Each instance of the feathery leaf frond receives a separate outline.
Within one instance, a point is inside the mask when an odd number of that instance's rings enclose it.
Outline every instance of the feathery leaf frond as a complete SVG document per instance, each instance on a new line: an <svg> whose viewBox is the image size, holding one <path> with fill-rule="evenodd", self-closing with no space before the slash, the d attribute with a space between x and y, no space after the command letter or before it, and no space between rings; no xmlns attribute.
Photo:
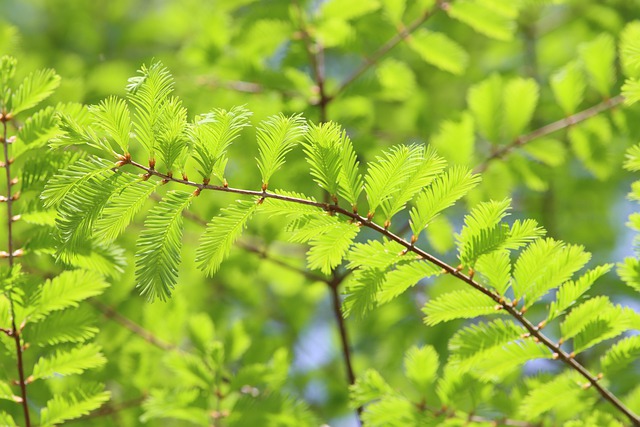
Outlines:
<svg viewBox="0 0 640 427"><path fill-rule="evenodd" d="M285 162L285 156L298 142L299 138L303 136L307 129L304 118L300 114L288 117L280 114L270 117L261 123L257 130L257 140L259 151L258 165L262 178L263 189L267 189L269 181L273 174L283 166Z"/></svg>
<svg viewBox="0 0 640 427"><path fill-rule="evenodd" d="M136 255L136 274L137 286L142 294L152 301L157 298L165 301L169 296L176 283L180 258L183 219L182 212L188 207L192 200L194 194L180 191L170 191L150 214L145 221L143 230L138 240Z"/></svg>
<svg viewBox="0 0 640 427"><path fill-rule="evenodd" d="M394 299L406 291L410 287L414 286L418 282L423 279L431 277L440 273L441 269L434 265L423 260L415 260L408 263L399 265L394 269L387 273L377 296L377 300L381 305Z"/></svg>
<svg viewBox="0 0 640 427"><path fill-rule="evenodd" d="M105 391L103 386L98 384L84 384L70 392L55 394L52 399L47 402L46 407L42 409L40 423L41 427L52 427L60 424L65 421L81 417L100 407L109 400L110 395L110 391Z"/></svg>
<svg viewBox="0 0 640 427"><path fill-rule="evenodd" d="M474 175L467 168L460 166L453 166L435 179L416 199L415 204L410 213L411 219L411 227L414 235L418 237L421 231L427 227L441 212L451 206L458 200L463 197L474 187L480 182L480 175Z"/></svg>
<svg viewBox="0 0 640 427"><path fill-rule="evenodd" d="M119 146L124 154L129 153L129 142L132 125L130 112L126 101L114 96L103 100L96 106L90 107L90 111L93 118L93 122L107 134L109 140Z"/></svg>
<svg viewBox="0 0 640 427"><path fill-rule="evenodd" d="M337 222L333 227L310 239L309 243L311 247L307 254L308 265L310 269L320 269L323 274L330 274L334 268L341 264L343 258L360 230L358 226L354 224L346 222Z"/></svg>
<svg viewBox="0 0 640 427"><path fill-rule="evenodd" d="M94 369L102 366L106 363L106 359L101 352L101 348L94 343L90 343L73 348L67 351L61 350L57 350L51 357L42 357L35 363L31 378L34 380L48 378L54 376L64 376L76 374L80 374L89 369Z"/></svg>
<svg viewBox="0 0 640 427"><path fill-rule="evenodd" d="M26 77L21 84L12 95L10 105L8 112L11 112L14 116L25 110L32 108L51 95L55 89L60 85L60 77L51 69L41 69L33 72Z"/></svg>
<svg viewBox="0 0 640 427"><path fill-rule="evenodd" d="M496 302L487 296L475 290L469 289L449 292L427 302L422 310L426 316L424 320L427 325L432 326L444 322L457 319L468 319L477 317L482 315L501 314L496 308Z"/></svg>
<svg viewBox="0 0 640 427"><path fill-rule="evenodd" d="M207 228L205 232L201 237L198 248L196 252L196 261L201 269L210 277L215 274L224 260L230 253L233 243L239 238L246 227L248 222L256 211L259 206L255 201L248 201L238 200L235 204L221 210L220 215L216 216L207 224Z"/></svg>
<svg viewBox="0 0 640 427"><path fill-rule="evenodd" d="M193 145L193 157L198 164L200 174L205 182L209 181L211 176L215 176L220 182L224 182L224 178L227 161L226 153L229 146L240 134L241 130L249 125L248 120L251 114L245 107L235 107L228 110L218 108L204 115L196 117L188 132Z"/></svg>
<svg viewBox="0 0 640 427"><path fill-rule="evenodd" d="M547 322L557 317L570 307L575 304L580 297L591 287L596 280L608 272L614 266L611 264L605 264L588 271L575 281L568 281L560 286L556 295L556 299L550 305Z"/></svg>

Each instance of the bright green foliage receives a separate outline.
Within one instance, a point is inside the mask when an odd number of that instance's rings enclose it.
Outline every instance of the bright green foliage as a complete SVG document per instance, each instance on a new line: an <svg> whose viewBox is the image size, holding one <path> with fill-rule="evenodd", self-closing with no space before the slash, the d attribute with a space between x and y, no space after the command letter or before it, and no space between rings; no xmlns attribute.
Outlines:
<svg viewBox="0 0 640 427"><path fill-rule="evenodd" d="M11 95L10 101L6 106L7 111L11 112L14 116L25 110L32 108L50 96L60 83L60 77L51 69L40 69L29 74Z"/></svg>
<svg viewBox="0 0 640 427"><path fill-rule="evenodd" d="M165 112L170 104L170 95L173 89L173 79L167 69L158 61L147 67L143 65L139 71L140 75L129 79L129 83L127 87L129 100L135 108L134 113L135 120L133 128L135 132L137 141L147 150L150 159L154 159L160 137L160 129L165 126L165 120L170 118Z"/></svg>
<svg viewBox="0 0 640 427"><path fill-rule="evenodd" d="M216 273L221 264L230 252L233 244L243 232L251 218L259 206L256 202L244 201L237 201L236 204L222 210L221 214L207 224L207 229L201 238L196 257L196 261L204 272L210 276Z"/></svg>
<svg viewBox="0 0 640 427"><path fill-rule="evenodd" d="M88 369L94 369L102 366L107 362L100 350L100 347L94 344L89 344L64 351L58 351L50 357L39 359L34 366L31 378L34 380L48 378L56 375L65 376L75 374L80 374Z"/></svg>
<svg viewBox="0 0 640 427"><path fill-rule="evenodd" d="M549 309L549 315L547 320L551 320L557 317L574 304L580 297L586 293L596 280L611 270L613 264L608 264L600 266L588 271L575 281L568 281L562 284L558 289L555 301L552 302Z"/></svg>
<svg viewBox="0 0 640 427"><path fill-rule="evenodd" d="M123 232L147 201L151 195L157 188L157 183L143 180L137 180L130 183L113 194L108 203L103 209L99 218L95 223L94 228L95 236L107 242L112 242Z"/></svg>
<svg viewBox="0 0 640 427"><path fill-rule="evenodd" d="M610 374L627 369L628 365L636 361L640 358L640 335L636 335L627 337L619 341L608 350L602 357L600 361L602 369L608 374Z"/></svg>
<svg viewBox="0 0 640 427"><path fill-rule="evenodd" d="M182 226L183 220L182 213L192 201L193 194L180 191L171 191L165 196L156 209L145 220L144 229L140 235L138 242L136 254L136 276L140 292L151 301L157 298L165 300L169 297L177 279L182 241Z"/></svg>
<svg viewBox="0 0 640 427"><path fill-rule="evenodd" d="M365 180L365 189L369 205L369 217L373 216L379 206L382 206L386 221L390 222L392 216L401 210L407 202L411 200L420 189L430 183L445 166L444 160L437 156L434 151L420 146L415 145L394 147L385 153L385 157L378 157L377 162L370 165Z"/></svg>
<svg viewBox="0 0 640 427"><path fill-rule="evenodd" d="M334 199L338 194L351 204L355 210L362 187L362 178L359 172L359 164L350 139L344 130L337 124L330 122L317 125L311 125L307 134L304 146L307 160L311 168L311 174L320 187L327 191Z"/></svg>
<svg viewBox="0 0 640 427"><path fill-rule="evenodd" d="M426 303L422 311L426 314L425 323L432 326L442 322L464 318L468 319L477 317L483 315L500 314L496 307L496 302L487 296L480 293L474 290L461 290L447 293Z"/></svg>
<svg viewBox="0 0 640 427"><path fill-rule="evenodd" d="M633 21L625 26L620 35L620 43L619 47L621 64L624 74L628 77L640 77L640 21Z"/></svg>
<svg viewBox="0 0 640 427"><path fill-rule="evenodd" d="M611 86L614 80L615 45L613 37L607 34L601 34L594 40L579 47L579 51L580 57L586 71L589 76L594 87L599 91L602 96L609 96Z"/></svg>
<svg viewBox="0 0 640 427"><path fill-rule="evenodd" d="M480 176L471 174L465 167L453 166L447 170L437 178L426 188L422 191L416 199L414 208L411 209L411 227L414 235L419 236L422 230L426 228L441 212L451 206L458 200L463 197L474 187L480 182Z"/></svg>
<svg viewBox="0 0 640 427"><path fill-rule="evenodd" d="M411 37L409 45L415 51L427 62L441 69L456 75L463 74L468 62L468 54L461 46L442 33L433 32L426 30L419 30Z"/></svg>
<svg viewBox="0 0 640 427"><path fill-rule="evenodd" d="M284 157L296 144L298 140L306 131L304 120L300 115L288 117L282 115L278 115L270 118L263 122L257 129L257 141L259 150L258 167L261 173L263 186L265 190L268 186L269 180L275 171L279 169L284 165L285 161Z"/></svg>
<svg viewBox="0 0 640 427"><path fill-rule="evenodd" d="M574 309L567 315L565 320L561 325L561 331L563 339L573 338L574 348L574 352L578 353L604 340L612 338L620 334L629 328L630 317L632 313L618 306L614 306L605 296L599 296L586 301Z"/></svg>
<svg viewBox="0 0 640 427"><path fill-rule="evenodd" d="M487 202L474 207L469 215L465 216L465 224L457 238L459 257L463 265L473 266L482 255L505 249L517 249L536 239L546 232L533 220L517 221L510 227L506 224L500 222L507 214L510 203L510 199L506 199L501 202Z"/></svg>
<svg viewBox="0 0 640 427"><path fill-rule="evenodd" d="M100 102L96 107L90 109L96 124L105 132L109 140L114 142L122 151L126 155L129 151L129 142L131 130L131 120L129 108L125 100L112 96Z"/></svg>
<svg viewBox="0 0 640 427"><path fill-rule="evenodd" d="M342 260L360 229L357 225L351 223L341 222L337 222L330 228L326 229L320 234L314 236L308 241L311 247L307 254L308 265L310 269L319 269L323 273L328 275L336 267L341 264Z"/></svg>
<svg viewBox="0 0 640 427"><path fill-rule="evenodd" d="M421 260L417 260L402 264L399 264L385 276L385 280L381 285L377 299L380 304L386 303L394 299L421 280L439 274L440 270L438 267Z"/></svg>
<svg viewBox="0 0 640 427"><path fill-rule="evenodd" d="M487 79L471 87L467 95L467 100L469 107L475 118L479 130L484 137L494 144L511 141L523 132L527 127L532 118L537 105L539 94L539 87L533 79L516 78L504 81L498 74L494 74Z"/></svg>
<svg viewBox="0 0 640 427"><path fill-rule="evenodd" d="M46 407L42 409L41 416L41 426L53 426L58 425L64 421L80 417L88 414L102 405L109 400L110 393L103 390L102 386L95 384L85 384L65 394L58 394L48 401Z"/></svg>
<svg viewBox="0 0 640 427"><path fill-rule="evenodd" d="M437 375L439 364L439 358L438 354L433 347L429 346L423 347L413 347L409 349L405 355L404 361L405 375L421 389L426 393L435 381Z"/></svg>
<svg viewBox="0 0 640 427"><path fill-rule="evenodd" d="M478 0L461 0L452 3L448 12L450 16L468 25L478 32L498 40L510 40L513 36L515 28L515 24L514 20L517 16L518 12L517 7L517 2L492 1Z"/></svg>
<svg viewBox="0 0 640 427"><path fill-rule="evenodd" d="M513 289L516 298L524 298L526 307L533 305L541 297L551 290L556 288L571 277L574 273L582 268L590 260L591 255L585 252L583 247L574 245L566 245L561 242L549 238L537 240L524 250L515 263L513 275Z"/></svg>
<svg viewBox="0 0 640 427"><path fill-rule="evenodd" d="M230 145L239 135L242 129L247 126L251 113L243 107L235 107L227 111L223 109L214 109L210 112L201 116L196 116L188 131L193 148L193 158L199 166L198 171L205 183L208 183L212 175L224 183L225 168L228 160L226 154Z"/></svg>
<svg viewBox="0 0 640 427"><path fill-rule="evenodd" d="M569 63L551 76L550 85L556 100L566 115L570 115L576 112L577 107L581 104L586 87L586 85L584 73L576 60Z"/></svg>
<svg viewBox="0 0 640 427"><path fill-rule="evenodd" d="M539 385L528 394L523 400L519 409L519 414L524 418L530 420L534 420L546 412L562 407L569 407L572 405L578 405L585 399L584 392L578 383L579 378L573 371L559 376L543 384Z"/></svg>
<svg viewBox="0 0 640 427"><path fill-rule="evenodd" d="M484 277L487 285L493 288L501 295L505 295L507 290L511 285L511 264L509 251L505 250L497 250L481 256L478 259L475 266L475 270L480 273L481 277Z"/></svg>

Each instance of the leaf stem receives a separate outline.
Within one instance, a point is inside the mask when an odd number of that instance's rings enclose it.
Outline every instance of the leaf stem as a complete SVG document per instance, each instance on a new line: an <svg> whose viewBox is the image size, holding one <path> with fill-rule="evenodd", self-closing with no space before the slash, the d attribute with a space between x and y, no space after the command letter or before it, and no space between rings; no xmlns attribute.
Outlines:
<svg viewBox="0 0 640 427"><path fill-rule="evenodd" d="M11 176L11 164L14 160L9 157L9 146L7 123L10 119L10 115L4 112L0 116L3 128L2 143L3 147L5 174L7 189L7 194L5 202L7 207L7 238L8 252L7 256L10 269L13 267L15 257L13 239L13 201L17 200L17 195L12 194L12 189L14 182ZM16 349L17 367L19 378L18 380L21 393L21 403L23 410L26 427L31 426L27 397L26 384L24 372L23 355L23 346L21 340L21 331L17 326L15 320L15 315L14 302L10 291L8 296L10 304L11 324L11 334L14 340Z"/></svg>
<svg viewBox="0 0 640 427"><path fill-rule="evenodd" d="M270 198L305 205L318 207L328 212L337 213L349 218L365 227L369 228L388 238L402 245L409 251L414 253L487 296L508 313L529 332L531 337L537 340L547 347L557 358L584 377L592 387L596 389L601 396L631 420L634 425L640 426L640 417L627 408L621 401L599 382L599 378L593 375L571 355L554 343L526 318L514 305L506 303L501 295L484 286L454 267L414 245L380 225L365 217L337 205L262 191L241 189L199 183L169 176L147 167L134 161L129 161L131 165L167 181L171 181L205 190L219 191L258 197Z"/></svg>

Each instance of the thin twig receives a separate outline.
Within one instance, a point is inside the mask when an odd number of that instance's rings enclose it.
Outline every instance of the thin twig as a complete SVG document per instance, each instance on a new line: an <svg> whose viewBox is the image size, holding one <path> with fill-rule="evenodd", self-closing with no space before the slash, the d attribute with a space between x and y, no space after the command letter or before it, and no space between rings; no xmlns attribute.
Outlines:
<svg viewBox="0 0 640 427"><path fill-rule="evenodd" d="M319 99L317 104L319 109L319 123L325 123L328 118L328 106L331 100L326 91L325 80L324 53L322 45L318 41L314 41L309 33L309 29L305 20L303 11L298 1L294 0L294 6L297 12L299 21L299 29L312 70L314 79L318 93Z"/></svg>
<svg viewBox="0 0 640 427"><path fill-rule="evenodd" d="M563 350L529 321L514 303L506 302L502 296L479 283L456 268L430 254L378 224L365 217L337 205L262 191L241 189L198 183L173 177L159 172L134 161L127 161L133 166L145 171L147 176L156 176L166 181L171 181L196 188L200 190L209 190L253 196L257 200L270 198L303 205L314 206L335 214L340 214L351 219L356 223L371 229L405 247L408 252L412 252L427 261L441 268L447 273L467 284L493 300L498 308L507 312L529 332L531 338L547 347L553 354L554 359L558 359L580 374L588 381L588 385L596 389L602 397L623 413L636 425L640 426L640 418L624 405L621 401L599 382L599 378L593 375L570 354Z"/></svg>
<svg viewBox="0 0 640 427"><path fill-rule="evenodd" d="M132 399L116 404L107 405L82 417L66 421L66 423L71 423L89 420L99 418L116 414L122 411L140 406L144 401L146 399L146 395L145 395Z"/></svg>
<svg viewBox="0 0 640 427"><path fill-rule="evenodd" d="M613 108L625 101L623 95L618 95L577 113L539 128L527 134L522 135L514 139L511 143L501 147L495 151L474 169L474 173L480 173L486 170L490 162L505 157L515 149L537 139L566 128L570 126L584 121L602 112Z"/></svg>
<svg viewBox="0 0 640 427"><path fill-rule="evenodd" d="M340 94L373 66L391 50L403 40L409 36L432 16L438 9L442 7L438 1L438 4L432 9L427 10L418 18L405 27L401 28L399 32L378 49L370 56L351 74L343 81L332 96L333 98Z"/></svg>
<svg viewBox="0 0 640 427"><path fill-rule="evenodd" d="M166 351L171 350L175 350L177 347L158 338L152 333L130 319L121 314L113 308L96 300L90 300L90 303L106 317L115 321L154 346Z"/></svg>
<svg viewBox="0 0 640 427"><path fill-rule="evenodd" d="M13 236L13 222L15 221L12 208L13 201L17 200L19 193L13 194L11 189L15 183L11 175L11 165L13 160L9 155L9 143L7 131L7 123L12 117L4 112L0 117L3 127L2 143L3 147L5 173L7 189L7 193L5 201L7 208L7 237L8 251L7 256L10 269L14 264L14 259L16 255L14 251ZM23 410L26 427L31 427L30 417L27 398L26 383L24 371L23 354L24 349L21 338L21 328L18 328L15 321L15 314L13 298L9 295L10 310L11 318L11 334L14 340L16 349L17 367L19 377L18 381L21 393L21 405Z"/></svg>

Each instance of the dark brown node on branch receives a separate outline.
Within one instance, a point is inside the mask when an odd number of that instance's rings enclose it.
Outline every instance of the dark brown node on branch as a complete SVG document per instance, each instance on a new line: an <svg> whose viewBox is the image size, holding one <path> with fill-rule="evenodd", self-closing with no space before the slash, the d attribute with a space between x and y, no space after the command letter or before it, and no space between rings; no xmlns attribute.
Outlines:
<svg viewBox="0 0 640 427"><path fill-rule="evenodd" d="M196 188L193 193L194 196L197 197L199 196L201 192L201 188Z"/></svg>
<svg viewBox="0 0 640 427"><path fill-rule="evenodd" d="M228 188L229 186L228 182L227 181L225 177L223 180L223 186L224 188Z"/></svg>
<svg viewBox="0 0 640 427"><path fill-rule="evenodd" d="M210 182L210 178L204 178L203 180L203 184L206 185L208 185ZM186 181L187 180L186 177L184 177L182 178Z"/></svg>
<svg viewBox="0 0 640 427"><path fill-rule="evenodd" d="M11 198L12 201L15 201L19 199L21 194L21 192L19 191L15 193Z"/></svg>
<svg viewBox="0 0 640 427"><path fill-rule="evenodd" d="M156 162L155 158L150 158L148 163L151 170L154 170L155 168Z"/></svg>

